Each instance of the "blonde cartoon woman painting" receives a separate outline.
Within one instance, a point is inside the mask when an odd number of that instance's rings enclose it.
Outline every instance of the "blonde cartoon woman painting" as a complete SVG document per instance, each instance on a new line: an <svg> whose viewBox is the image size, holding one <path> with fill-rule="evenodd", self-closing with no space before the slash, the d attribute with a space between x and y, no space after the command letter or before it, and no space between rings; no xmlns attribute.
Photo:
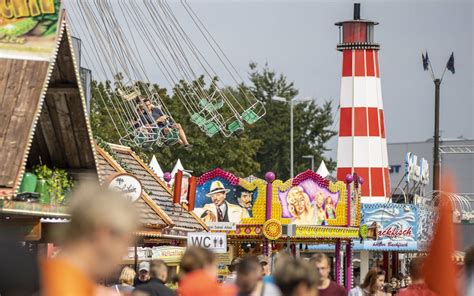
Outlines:
<svg viewBox="0 0 474 296"><path fill-rule="evenodd" d="M293 217L293 223L298 225L305 224L314 224L315 218L314 208L311 205L309 197L304 191L302 187L296 186L289 190L287 197L288 208L290 213Z"/></svg>
<svg viewBox="0 0 474 296"><path fill-rule="evenodd" d="M334 203L331 196L328 196L326 199L325 207L326 215L327 219L334 219L336 218L335 213L335 208Z"/></svg>
<svg viewBox="0 0 474 296"><path fill-rule="evenodd" d="M315 216L316 214L316 225L325 225L327 224L326 213L323 207L324 201L324 197L322 193L323 192L318 192L315 198L316 210Z"/></svg>

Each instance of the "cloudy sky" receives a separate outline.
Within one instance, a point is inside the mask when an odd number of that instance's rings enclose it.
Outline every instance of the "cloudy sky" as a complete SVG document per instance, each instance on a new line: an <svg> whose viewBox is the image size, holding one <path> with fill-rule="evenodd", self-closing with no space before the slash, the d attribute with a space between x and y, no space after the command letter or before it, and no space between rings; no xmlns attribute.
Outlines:
<svg viewBox="0 0 474 296"><path fill-rule="evenodd" d="M379 55L388 142L423 141L431 137L433 133L434 85L429 73L422 70L421 52L427 50L437 76L440 76L452 51L455 56L456 75L446 72L441 89L441 122L442 136L448 138L460 137L474 138L474 66L473 51L474 47L473 28L474 4L469 0L442 0L436 1L362 1L361 17L380 22L376 27L375 40L382 45ZM294 81L302 97L312 96L318 100L333 100L335 109L338 105L341 70L341 54L335 48L338 41L338 30L334 23L352 18L352 1L215 1L195 0L189 2L218 42L243 78L247 76L249 62L266 63L272 68L286 75L290 81ZM169 1L182 25L191 35L210 63L219 68L219 62L194 29L189 17L178 1ZM151 66L148 71L152 80L163 81L162 72ZM153 63L144 53L143 58L148 65ZM336 141L331 141L330 148L336 149ZM226 79L226 73L219 73ZM330 155L335 156L334 150Z"/></svg>

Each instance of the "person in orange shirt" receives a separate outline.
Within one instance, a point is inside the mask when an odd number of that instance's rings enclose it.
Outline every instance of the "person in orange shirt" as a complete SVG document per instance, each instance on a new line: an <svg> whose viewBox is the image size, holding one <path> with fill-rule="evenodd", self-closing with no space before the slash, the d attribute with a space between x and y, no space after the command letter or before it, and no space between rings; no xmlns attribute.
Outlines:
<svg viewBox="0 0 474 296"><path fill-rule="evenodd" d="M95 185L88 184L82 187L71 196L71 203L69 208L70 216L70 222L65 225L60 253L54 258L44 260L41 264L41 295L48 296L77 296L100 295L112 295L109 290L96 284L99 279L108 277L118 268L123 257L132 243L132 234L137 225L137 215L132 204L120 194L106 190Z"/></svg>
<svg viewBox="0 0 474 296"><path fill-rule="evenodd" d="M434 292L430 290L423 280L422 269L424 262L424 257L416 257L411 260L409 268L410 273L412 282L407 288L401 289L397 296L437 296Z"/></svg>
<svg viewBox="0 0 474 296"><path fill-rule="evenodd" d="M177 291L177 295L182 296L207 296L211 295L216 296L234 296L237 294L237 290L235 286L231 284L221 284L217 281L218 271L216 259L215 255L209 251L205 249L197 247L188 247L180 262L180 273L179 287Z"/></svg>

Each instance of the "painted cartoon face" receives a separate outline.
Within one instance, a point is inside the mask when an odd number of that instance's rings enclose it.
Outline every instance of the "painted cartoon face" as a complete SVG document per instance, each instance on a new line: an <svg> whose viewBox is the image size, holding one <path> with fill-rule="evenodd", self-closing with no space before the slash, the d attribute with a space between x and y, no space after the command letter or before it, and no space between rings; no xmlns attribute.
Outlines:
<svg viewBox="0 0 474 296"><path fill-rule="evenodd" d="M240 198L240 202L244 205L250 205L250 204L252 200L252 193L250 192L242 192Z"/></svg>
<svg viewBox="0 0 474 296"><path fill-rule="evenodd" d="M219 192L212 194L211 197L212 202L217 206L219 206L223 204L226 198L226 193L224 192Z"/></svg>
<svg viewBox="0 0 474 296"><path fill-rule="evenodd" d="M299 215L305 212L306 210L306 195L301 187L293 187L288 194L288 203L290 207L293 207L295 214Z"/></svg>

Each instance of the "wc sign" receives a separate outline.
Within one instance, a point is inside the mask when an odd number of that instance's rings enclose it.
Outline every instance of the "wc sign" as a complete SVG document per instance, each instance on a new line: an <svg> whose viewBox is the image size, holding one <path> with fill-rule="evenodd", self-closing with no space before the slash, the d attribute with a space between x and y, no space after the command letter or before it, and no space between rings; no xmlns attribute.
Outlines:
<svg viewBox="0 0 474 296"><path fill-rule="evenodd" d="M196 246L204 248L209 250L215 253L227 253L227 237L226 233L217 233L199 232L187 233L187 246Z"/></svg>

